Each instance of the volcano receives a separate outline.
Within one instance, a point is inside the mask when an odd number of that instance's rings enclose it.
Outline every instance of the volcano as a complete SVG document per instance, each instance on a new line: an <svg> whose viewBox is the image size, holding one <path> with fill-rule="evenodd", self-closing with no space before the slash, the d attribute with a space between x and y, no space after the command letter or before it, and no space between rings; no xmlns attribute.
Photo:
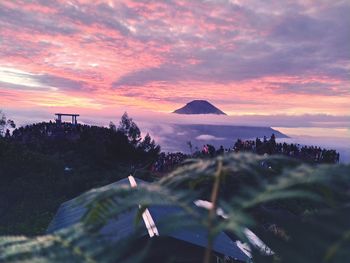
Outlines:
<svg viewBox="0 0 350 263"><path fill-rule="evenodd" d="M224 112L219 109L209 102L205 100L193 100L185 105L185 106L174 111L173 113L182 114L209 114L226 115Z"/></svg>

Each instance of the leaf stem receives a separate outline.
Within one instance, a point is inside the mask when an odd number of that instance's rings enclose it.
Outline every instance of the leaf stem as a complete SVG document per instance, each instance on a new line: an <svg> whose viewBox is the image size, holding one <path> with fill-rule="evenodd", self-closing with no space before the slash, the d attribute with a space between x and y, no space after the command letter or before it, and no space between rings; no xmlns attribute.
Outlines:
<svg viewBox="0 0 350 263"><path fill-rule="evenodd" d="M222 158L218 159L218 165L217 170L215 174L215 179L211 195L211 201L212 205L209 210L208 215L208 243L206 249L204 258L203 263L210 263L211 253L212 255L213 237L213 222L216 214L217 202L220 184L220 179L222 171Z"/></svg>

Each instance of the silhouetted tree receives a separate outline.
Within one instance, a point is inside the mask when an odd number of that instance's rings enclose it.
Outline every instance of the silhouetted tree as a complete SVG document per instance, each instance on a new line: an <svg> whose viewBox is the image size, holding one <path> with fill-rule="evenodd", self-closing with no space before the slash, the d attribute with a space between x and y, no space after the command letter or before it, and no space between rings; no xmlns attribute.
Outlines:
<svg viewBox="0 0 350 263"><path fill-rule="evenodd" d="M187 144L190 150L191 155L193 152L193 146L191 141L187 141Z"/></svg>
<svg viewBox="0 0 350 263"><path fill-rule="evenodd" d="M3 136L6 130L7 132L8 128L15 128L16 126L13 120L7 119L5 114L0 110L0 136Z"/></svg>
<svg viewBox="0 0 350 263"><path fill-rule="evenodd" d="M116 125L111 121L110 120L109 127L112 131L117 131Z"/></svg>
<svg viewBox="0 0 350 263"><path fill-rule="evenodd" d="M147 152L145 153L159 154L160 150L160 146L158 144L157 146L155 142L152 138L151 140L151 136L147 133L143 140L140 142L139 147L142 151Z"/></svg>
<svg viewBox="0 0 350 263"><path fill-rule="evenodd" d="M271 154L275 152L276 148L276 138L274 134L272 134L268 144L268 153Z"/></svg>
<svg viewBox="0 0 350 263"><path fill-rule="evenodd" d="M141 138L141 134L140 130L136 124L133 120L133 119L128 116L127 112L125 112L122 117L118 128L118 131L120 131L125 134L128 138L130 143L131 143L135 146L140 142Z"/></svg>

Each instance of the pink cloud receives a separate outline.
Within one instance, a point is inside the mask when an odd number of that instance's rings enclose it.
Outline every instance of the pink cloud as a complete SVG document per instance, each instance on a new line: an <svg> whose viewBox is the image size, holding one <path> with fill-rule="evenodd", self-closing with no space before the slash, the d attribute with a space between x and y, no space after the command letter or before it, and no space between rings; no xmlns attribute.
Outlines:
<svg viewBox="0 0 350 263"><path fill-rule="evenodd" d="M63 107L81 109L93 109L106 112L113 107L133 107L158 111L171 111L189 100L196 99L209 99L215 102L224 110L232 114L280 113L285 114L322 113L341 115L348 114L350 95L348 88L350 60L347 44L350 37L348 20L344 14L350 10L350 5L340 1L318 4L312 2L274 2L270 4L253 1L153 1L145 3L137 1L77 1L73 3L61 1L53 5L49 2L20 2L5 1L0 4L1 47L0 52L0 107Z"/></svg>

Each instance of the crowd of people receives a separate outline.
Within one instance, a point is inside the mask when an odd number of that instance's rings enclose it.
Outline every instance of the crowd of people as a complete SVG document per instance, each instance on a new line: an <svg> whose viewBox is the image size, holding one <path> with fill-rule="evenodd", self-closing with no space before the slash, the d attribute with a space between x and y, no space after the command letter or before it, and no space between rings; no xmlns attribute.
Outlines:
<svg viewBox="0 0 350 263"><path fill-rule="evenodd" d="M152 164L151 169L152 172L161 173L169 172L186 159L192 156L179 152L173 153L169 153L165 154L163 151L159 156L159 158Z"/></svg>
<svg viewBox="0 0 350 263"><path fill-rule="evenodd" d="M213 145L207 144L203 145L201 150L197 150L191 154L185 154L180 152L174 153L161 153L159 157L153 165L152 164L151 171L161 173L170 171L183 162L186 158L192 158L211 157L234 152L236 153L241 152L250 152L262 155L266 154L270 155L275 154L280 154L295 158L312 163L338 163L340 156L338 152L332 149L326 149L315 146L309 146L297 144L288 144L285 142L281 143L277 143L274 133L270 138L264 137L261 141L260 137L255 140L244 140L238 139L234 144L232 148L225 148L221 145L217 150Z"/></svg>
<svg viewBox="0 0 350 263"><path fill-rule="evenodd" d="M245 140L245 141L238 139L235 144L233 148L234 152L253 152L259 154L280 154L300 159L304 161L316 163L338 163L340 157L339 153L332 149L325 149L320 147L314 146L309 146L297 144L287 144L286 142L280 143L276 143L275 135L273 133L271 137L269 140L265 136L263 140L256 138L256 140Z"/></svg>

